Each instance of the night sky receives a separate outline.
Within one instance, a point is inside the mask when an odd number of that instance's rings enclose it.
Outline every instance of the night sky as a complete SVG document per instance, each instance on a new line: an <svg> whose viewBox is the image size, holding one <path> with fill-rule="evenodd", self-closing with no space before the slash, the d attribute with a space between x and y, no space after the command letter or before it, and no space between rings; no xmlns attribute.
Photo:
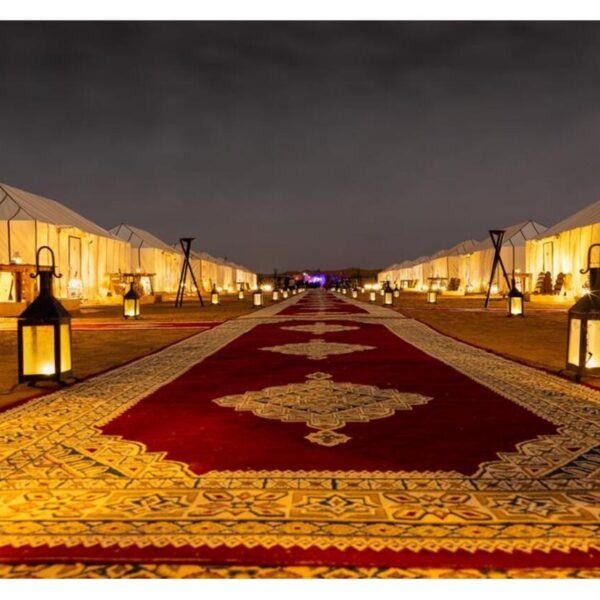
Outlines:
<svg viewBox="0 0 600 600"><path fill-rule="evenodd" d="M489 230L532 218L548 226L600 197L600 24L407 23L224 23L0 23L0 181L56 199L107 228L124 221L149 230L170 243L183 235L197 236L196 247L263 271L305 268L380 267L448 247L465 238L483 239Z"/></svg>

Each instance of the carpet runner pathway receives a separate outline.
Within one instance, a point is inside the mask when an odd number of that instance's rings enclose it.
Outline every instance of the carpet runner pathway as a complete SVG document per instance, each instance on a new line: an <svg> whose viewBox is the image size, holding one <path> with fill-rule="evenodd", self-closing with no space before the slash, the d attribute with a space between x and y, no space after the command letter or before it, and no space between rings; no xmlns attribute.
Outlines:
<svg viewBox="0 0 600 600"><path fill-rule="evenodd" d="M156 354L0 414L0 576L268 576L450 576L468 572L478 576L514 576L526 572L539 575L587 576L600 574L600 393L457 342L389 309L319 290L313 290L199 333Z"/></svg>

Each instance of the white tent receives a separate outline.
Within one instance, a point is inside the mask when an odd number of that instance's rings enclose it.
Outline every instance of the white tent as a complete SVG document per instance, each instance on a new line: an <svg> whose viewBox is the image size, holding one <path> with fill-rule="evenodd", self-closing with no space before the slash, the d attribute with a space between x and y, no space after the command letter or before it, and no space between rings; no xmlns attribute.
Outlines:
<svg viewBox="0 0 600 600"><path fill-rule="evenodd" d="M378 273L378 282L381 283L387 281L394 285L398 282L398 275L399 263L394 263L396 264L391 265Z"/></svg>
<svg viewBox="0 0 600 600"><path fill-rule="evenodd" d="M513 271L516 275L525 277L525 291L530 291L533 284L531 272L527 272L525 252L526 241L535 237L546 230L546 227L530 220L504 228L505 232L501 252L502 260L510 278ZM474 292L485 292L488 286L495 252L490 236L473 247L470 259L471 284ZM498 292L507 292L508 288L500 269L497 269L492 285L498 285Z"/></svg>
<svg viewBox="0 0 600 600"><path fill-rule="evenodd" d="M410 283L409 288L418 289L427 284L428 269L427 265L429 261L429 257L425 256L421 256L414 260L403 263L400 265L399 272L400 283L406 281Z"/></svg>
<svg viewBox="0 0 600 600"><path fill-rule="evenodd" d="M600 242L600 200L568 217L527 242L526 246L527 264L528 271L532 273L534 278L538 277L540 273L550 273L552 287L554 287L561 273L564 277L564 285L562 291L570 295L582 295L587 288L588 274L582 275L579 270L587 268L587 257L589 245ZM593 254L592 258L597 261L599 255Z"/></svg>
<svg viewBox="0 0 600 600"><path fill-rule="evenodd" d="M5 184L0 184L0 264L19 263L30 265L35 263L37 249L44 245L51 247L54 252L58 271L64 276L54 282L55 295L62 298L77 298L89 301L101 301L112 293L111 276L130 269L130 245L116 238L111 233L58 202ZM0 290L0 301L7 301L9 297L4 297L8 278L12 278L13 274L5 272L1 274ZM49 254L43 251L40 255L40 262L45 265L49 264Z"/></svg>
<svg viewBox="0 0 600 600"><path fill-rule="evenodd" d="M464 240L447 250L438 253L433 256L430 261L430 277L435 277L445 279L448 289L455 291L464 291L471 278L470 259L471 253L478 244L477 240Z"/></svg>
<svg viewBox="0 0 600 600"><path fill-rule="evenodd" d="M143 274L142 283L146 293L151 291L155 293L164 292L176 292L180 276L183 259L183 253L167 244L152 234L142 229L126 224L121 224L110 231L119 238L128 242L131 248L131 263L132 271ZM152 290L147 289L150 281Z"/></svg>

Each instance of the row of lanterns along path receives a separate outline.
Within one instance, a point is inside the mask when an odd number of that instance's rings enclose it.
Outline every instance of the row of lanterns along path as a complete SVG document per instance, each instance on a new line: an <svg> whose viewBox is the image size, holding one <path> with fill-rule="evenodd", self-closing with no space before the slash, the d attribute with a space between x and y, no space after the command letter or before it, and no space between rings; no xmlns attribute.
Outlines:
<svg viewBox="0 0 600 600"><path fill-rule="evenodd" d="M600 250L600 243L595 243L588 248L587 267L581 270L581 274L589 274L589 291L568 310L567 350L566 365L567 371L575 375L577 380L584 376L600 375L600 260L592 261L592 253L594 249ZM507 316L511 317L518 316L525 317L524 296L516 287L514 278L507 298ZM400 290L397 286L393 289L388 280L381 289L380 293L383 298L383 305L393 307L394 299L400 297ZM439 287L430 285L426 291L426 303L431 304L437 304L437 300L440 293ZM373 288L369 292L369 302L376 302L377 292ZM347 288L336 287L332 290L347 295ZM351 292L352 298L358 298L359 289L353 287ZM365 293L365 288L361 288L360 292Z"/></svg>
<svg viewBox="0 0 600 600"><path fill-rule="evenodd" d="M252 293L252 306L255 308L259 308L264 306L264 291L258 286ZM278 302L281 296L283 300L288 298L290 294L290 290L287 288L280 290L276 288L272 290L272 302ZM220 295L215 285L214 284L210 296L212 305L220 305ZM305 291L305 288L301 287L296 287L291 289L291 294L294 295ZM238 300L242 301L245 297L244 289L240 287L238 294Z"/></svg>
<svg viewBox="0 0 600 600"><path fill-rule="evenodd" d="M19 316L17 329L18 349L18 382L32 385L41 380L55 380L63 385L68 378L73 378L72 359L71 315L53 295L52 280L63 276L56 272L54 253L49 246L41 246L36 253L36 271L31 276L40 279L38 296ZM592 262L592 249L600 249L600 243L589 246L587 268L580 273L589 273L589 292L578 301L568 312L567 369L578 378L587 375L596 375L600 373L600 261ZM132 283L123 300L123 318L140 318L140 301ZM514 283L508 297L508 316L524 316L523 296L516 288ZM384 306L393 306L394 297L399 297L399 288L393 289L387 281L381 292ZM263 291L258 287L253 293L253 306L259 308L263 306ZM40 267L39 261L40 253L45 250L51 254L51 267ZM436 304L439 290L431 288L427 292L427 303ZM219 304L218 292L214 286L211 295L211 305ZM376 290L369 290L369 302L376 302ZM279 290L273 290L273 301L279 300ZM358 289L352 288L352 298L358 298ZM281 292L283 298L289 297L289 291L285 289ZM293 288L292 295L305 290ZM335 290L347 295L347 288ZM241 290L239 298L244 298Z"/></svg>

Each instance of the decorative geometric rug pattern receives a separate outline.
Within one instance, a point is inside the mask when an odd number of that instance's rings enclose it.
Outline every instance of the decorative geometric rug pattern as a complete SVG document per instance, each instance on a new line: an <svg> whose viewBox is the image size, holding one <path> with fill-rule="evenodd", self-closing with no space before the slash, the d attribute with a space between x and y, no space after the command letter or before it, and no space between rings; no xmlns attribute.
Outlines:
<svg viewBox="0 0 600 600"><path fill-rule="evenodd" d="M282 303L204 331L158 353L50 395L37 398L0 415L0 576L158 577L329 576L385 577L509 576L596 576L600 563L600 393L452 340L382 307L361 304L313 290ZM345 350L314 361L310 351L285 353L263 349L299 345L343 345Z"/></svg>

